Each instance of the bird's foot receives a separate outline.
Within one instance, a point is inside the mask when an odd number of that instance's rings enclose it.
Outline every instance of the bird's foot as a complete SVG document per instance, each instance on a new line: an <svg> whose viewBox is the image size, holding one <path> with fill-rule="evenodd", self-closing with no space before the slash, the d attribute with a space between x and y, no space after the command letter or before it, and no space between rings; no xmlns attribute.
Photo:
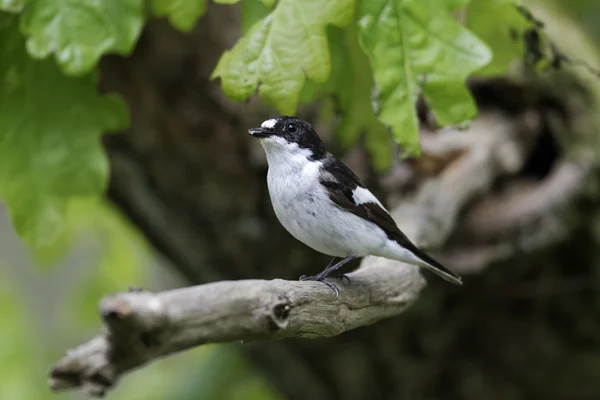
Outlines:
<svg viewBox="0 0 600 400"><path fill-rule="evenodd" d="M350 278L346 275L338 271L342 266L356 258L355 256L349 256L336 263L339 257L334 257L323 271L318 274L311 276L302 275L299 280L303 281L307 281L309 280L322 282L332 289L337 298L339 294L339 290L336 285L332 283L326 278L330 277L348 281L349 285L351 282Z"/></svg>
<svg viewBox="0 0 600 400"><path fill-rule="evenodd" d="M323 283L329 287L335 294L336 298L339 296L339 290L336 285L331 282L323 277L320 277L318 273L317 275L311 276L302 275L299 279L299 280L304 281L318 281Z"/></svg>
<svg viewBox="0 0 600 400"><path fill-rule="evenodd" d="M321 282L328 286L335 294L337 298L339 295L339 290L337 286L333 283L328 280L329 277L341 279L346 279L350 285L351 282L350 279L347 275L341 273L337 273L326 275L321 273L316 275L311 276L303 275L298 279L301 281L316 281Z"/></svg>

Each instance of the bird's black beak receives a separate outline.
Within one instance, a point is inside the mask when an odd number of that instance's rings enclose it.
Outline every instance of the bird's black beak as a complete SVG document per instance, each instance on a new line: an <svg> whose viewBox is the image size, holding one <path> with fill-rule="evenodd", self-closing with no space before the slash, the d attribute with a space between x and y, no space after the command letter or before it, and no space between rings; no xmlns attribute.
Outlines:
<svg viewBox="0 0 600 400"><path fill-rule="evenodd" d="M256 138L265 138L272 135L273 133L263 128L252 128L248 130L248 133L252 136Z"/></svg>

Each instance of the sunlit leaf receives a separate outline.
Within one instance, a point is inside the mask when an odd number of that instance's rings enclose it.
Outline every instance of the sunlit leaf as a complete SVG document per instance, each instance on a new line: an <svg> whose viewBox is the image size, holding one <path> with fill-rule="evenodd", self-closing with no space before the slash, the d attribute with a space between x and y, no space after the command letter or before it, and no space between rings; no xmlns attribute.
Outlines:
<svg viewBox="0 0 600 400"><path fill-rule="evenodd" d="M330 35L330 40L332 45L333 73L329 84L336 100L337 108L342 117L336 133L341 145L346 148L355 144L364 134L366 147L376 170L383 171L391 165L393 154L393 149L390 135L386 127L378 120L373 111L370 98L373 82L367 57L361 50L358 43L356 30L348 28L346 30L332 29Z"/></svg>
<svg viewBox="0 0 600 400"><path fill-rule="evenodd" d="M35 61L26 54L23 37L18 33L16 17L0 13L0 78L4 82L0 87L0 152L2 159L0 166L0 198L5 201L17 231L29 244L38 249L50 246L58 240L63 229L63 219L69 199L79 196L98 196L103 194L108 177L108 163L100 142L102 131L114 131L125 127L128 119L124 104L118 98L111 96L99 96L96 92L96 76L90 75L74 78L66 78L58 69L52 60Z"/></svg>
<svg viewBox="0 0 600 400"><path fill-rule="evenodd" d="M206 0L152 0L151 3L154 13L158 16L167 16L171 24L180 30L186 32L190 31L194 26L199 17L200 17L206 12L207 2Z"/></svg>
<svg viewBox="0 0 600 400"><path fill-rule="evenodd" d="M22 16L21 27L23 33L28 36L27 47L30 54L37 58L44 58L53 52L64 73L79 75L90 72L104 53L130 54L141 31L144 20L143 0L80 0L76 1L66 0L29 0Z"/></svg>
<svg viewBox="0 0 600 400"><path fill-rule="evenodd" d="M455 20L448 9L441 7L438 0L359 0L359 25L361 45L368 56L375 78L380 120L391 127L394 136L403 146L406 153L415 154L419 153L418 125L415 104L423 86L425 99L430 104L439 123L459 123L474 117L476 109L468 90L463 90L453 93L453 101L461 103L448 110L435 107L448 104L438 97L463 84L467 76L488 63L491 57L489 49L474 35Z"/></svg>
<svg viewBox="0 0 600 400"><path fill-rule="evenodd" d="M244 0L241 5L241 20L242 34L245 35L255 23L264 18L269 14L270 10L268 6L262 1L258 0Z"/></svg>
<svg viewBox="0 0 600 400"><path fill-rule="evenodd" d="M259 87L259 93L264 102L275 107L281 114L295 114L300 93L307 78L317 83L326 83L331 71L331 62L325 29L327 25L344 26L351 21L353 10L353 0L334 0L325 2L317 0L280 0L271 13L256 23L232 49L223 54L213 74L213 78L220 77L224 92L231 98L238 101L246 101Z"/></svg>
<svg viewBox="0 0 600 400"><path fill-rule="evenodd" d="M518 11L513 1L499 0L473 0L471 5L469 6L465 23L474 33L490 47L493 53L492 61L476 73L485 76L506 74L509 65L516 59L521 58L524 52L523 39L524 31L531 25Z"/></svg>

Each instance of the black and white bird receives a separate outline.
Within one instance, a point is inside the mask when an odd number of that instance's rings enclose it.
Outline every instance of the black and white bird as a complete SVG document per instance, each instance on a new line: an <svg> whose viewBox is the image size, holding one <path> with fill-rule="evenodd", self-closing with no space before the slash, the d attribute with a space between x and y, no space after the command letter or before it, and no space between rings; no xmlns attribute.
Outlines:
<svg viewBox="0 0 600 400"><path fill-rule="evenodd" d="M346 263L358 257L373 255L424 267L447 281L461 285L461 278L419 249L403 234L381 202L367 189L350 169L326 150L321 139L309 123L295 117L281 116L263 122L259 128L249 129L248 133L259 140L266 154L268 165L267 184L275 214L285 229L297 239L315 250L334 257L328 266L319 274L299 279L321 281L329 286L338 295L338 288L326 278L330 277L346 277L336 271Z"/></svg>

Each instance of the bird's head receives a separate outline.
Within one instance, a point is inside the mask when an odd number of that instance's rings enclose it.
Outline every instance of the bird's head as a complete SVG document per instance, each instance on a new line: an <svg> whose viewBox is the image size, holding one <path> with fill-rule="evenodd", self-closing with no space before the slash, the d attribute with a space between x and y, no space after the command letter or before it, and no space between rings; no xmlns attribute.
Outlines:
<svg viewBox="0 0 600 400"><path fill-rule="evenodd" d="M259 128L253 128L248 130L249 134L259 140L268 156L288 154L293 155L302 154L306 154L309 158L318 160L327 154L323 143L313 128L309 123L298 118L286 116L281 116L264 121Z"/></svg>

